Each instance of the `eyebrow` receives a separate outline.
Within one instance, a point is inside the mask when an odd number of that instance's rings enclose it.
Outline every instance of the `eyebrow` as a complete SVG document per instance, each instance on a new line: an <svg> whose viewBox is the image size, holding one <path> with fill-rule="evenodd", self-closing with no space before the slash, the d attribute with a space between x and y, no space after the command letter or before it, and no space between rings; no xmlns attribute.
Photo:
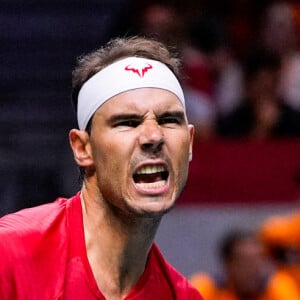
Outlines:
<svg viewBox="0 0 300 300"><path fill-rule="evenodd" d="M117 123L118 121L129 120L138 120L142 119L142 116L137 114L130 114L122 113L120 114L112 115L108 120L107 122L111 124Z"/></svg>
<svg viewBox="0 0 300 300"><path fill-rule="evenodd" d="M184 112L180 111L168 111L162 114L157 116L158 118L158 119L170 117L174 117L180 119L182 119L183 121L184 117Z"/></svg>
<svg viewBox="0 0 300 300"><path fill-rule="evenodd" d="M144 116L144 115L137 114L133 114L119 113L121 114L116 114L111 116L108 120L108 123L112 124L118 122L118 121L129 120L142 120ZM184 118L184 112L180 111L168 111L161 114L155 116L158 120L161 119L170 117L174 117L183 120Z"/></svg>

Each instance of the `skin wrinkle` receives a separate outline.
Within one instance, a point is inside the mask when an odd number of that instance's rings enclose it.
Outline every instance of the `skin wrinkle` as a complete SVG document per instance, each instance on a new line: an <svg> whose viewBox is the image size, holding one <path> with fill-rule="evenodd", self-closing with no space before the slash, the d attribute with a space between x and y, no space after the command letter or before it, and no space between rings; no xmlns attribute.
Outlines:
<svg viewBox="0 0 300 300"><path fill-rule="evenodd" d="M138 90L125 92L112 98L101 106L93 117L90 135L86 131L73 130L70 134L71 140L85 143L78 148L85 151L79 151L84 158L80 165L89 170L89 176L85 177L84 186L82 192L84 211L84 224L88 258L99 289L106 295L110 295L109 299L122 299L130 290L144 271L150 249L162 216L173 207L187 180L189 156L191 150L194 130L192 125L188 125L183 107L175 95L162 89L144 88ZM148 190L137 186L133 179L133 175L139 167L154 163L158 165L165 164L169 173L167 182L159 192L152 188Z"/></svg>
<svg viewBox="0 0 300 300"><path fill-rule="evenodd" d="M153 134L153 130L152 125L150 129L142 123L141 128L140 136L135 138L137 143L145 144L144 140L145 134L144 128L147 128L146 136L148 140L147 134ZM101 151L101 154L103 159L107 165L109 164L112 169L114 175L115 174L120 171L120 165L114 164L112 164L106 156L110 156L110 151L107 152ZM122 134L124 130L124 128L118 129L120 128L112 128L112 133L116 133L119 138L121 138L120 144L126 143L126 136L122 136ZM93 150L94 149L98 148L97 147L94 143L93 145L93 138L91 141ZM150 115L146 122L150 120L154 119L154 115ZM98 112L102 111L100 110L95 114L94 121L99 116ZM143 157L140 152L139 152L137 158L140 154L141 155L141 159L144 159L144 155ZM153 143L153 136L151 136L150 142ZM107 139L108 147L111 142L112 141L108 140ZM154 136L154 139L157 143L157 137ZM151 157L154 156L153 152L152 150ZM154 130L154 134L157 134L157 131ZM104 103L103 107L107 106ZM133 111L135 109L134 105L133 107ZM91 135L93 136L93 129ZM111 103L112 100L108 101ZM136 151L141 151L139 150L134 150ZM131 146L134 147L134 145ZM135 157L135 155L132 156ZM100 181L99 184L101 184ZM138 132L137 135L138 136Z"/></svg>

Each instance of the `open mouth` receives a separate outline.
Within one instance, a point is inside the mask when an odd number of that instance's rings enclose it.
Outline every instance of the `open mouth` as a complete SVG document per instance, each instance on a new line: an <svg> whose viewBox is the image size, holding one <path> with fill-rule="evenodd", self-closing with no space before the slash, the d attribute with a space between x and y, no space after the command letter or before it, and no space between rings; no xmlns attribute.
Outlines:
<svg viewBox="0 0 300 300"><path fill-rule="evenodd" d="M136 173L134 173L133 178L134 182L141 187L145 189L150 189L159 188L163 187L166 184L169 174L168 170L162 165L145 165L138 169Z"/></svg>

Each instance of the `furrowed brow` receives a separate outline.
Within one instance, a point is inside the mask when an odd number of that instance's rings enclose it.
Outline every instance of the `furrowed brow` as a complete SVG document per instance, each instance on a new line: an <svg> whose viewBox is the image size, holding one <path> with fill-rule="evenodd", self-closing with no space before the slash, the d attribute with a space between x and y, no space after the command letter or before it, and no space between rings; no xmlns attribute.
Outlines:
<svg viewBox="0 0 300 300"><path fill-rule="evenodd" d="M124 113L120 114L113 115L108 119L108 123L112 124L116 123L120 121L127 120L140 120L141 118L141 116L137 114L127 114Z"/></svg>
<svg viewBox="0 0 300 300"><path fill-rule="evenodd" d="M183 121L185 118L184 112L180 111L169 111L164 113L163 113L159 115L158 116L159 119L171 117L176 118Z"/></svg>

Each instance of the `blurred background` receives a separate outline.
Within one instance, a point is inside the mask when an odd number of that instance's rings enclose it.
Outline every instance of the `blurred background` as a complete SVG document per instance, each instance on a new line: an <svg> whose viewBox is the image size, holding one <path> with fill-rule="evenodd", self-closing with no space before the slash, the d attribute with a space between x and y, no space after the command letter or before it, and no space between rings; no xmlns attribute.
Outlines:
<svg viewBox="0 0 300 300"><path fill-rule="evenodd" d="M181 1L109 0L42 0L0 0L0 7L0 180L0 215L54 200L58 196L69 197L79 190L79 174L72 157L68 142L68 131L76 125L70 99L71 85L71 73L78 57L98 48L113 37L140 34L157 38L167 43L182 58L183 85L186 97L188 117L196 128L194 155L187 187L174 210L164 218L157 236L157 241L165 255L184 275L189 276L198 270L214 272L220 268L216 254L218 241L226 231L236 228L256 229L268 218L274 215L293 212L299 209L300 189L300 7L299 1L246 0L189 0Z"/></svg>

